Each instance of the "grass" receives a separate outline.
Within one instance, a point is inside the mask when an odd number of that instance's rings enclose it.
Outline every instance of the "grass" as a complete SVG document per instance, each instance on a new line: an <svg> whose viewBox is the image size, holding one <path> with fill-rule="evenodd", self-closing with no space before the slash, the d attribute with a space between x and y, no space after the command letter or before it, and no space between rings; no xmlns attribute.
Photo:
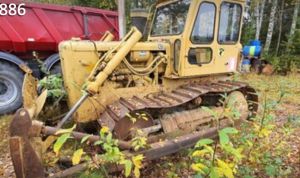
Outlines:
<svg viewBox="0 0 300 178"><path fill-rule="evenodd" d="M8 129L11 118L11 116L1 116L0 119L0 156L3 152L7 152L8 138L9 134L8 136Z"/></svg>
<svg viewBox="0 0 300 178"><path fill-rule="evenodd" d="M258 91L259 94L261 95L265 93L269 96L268 97L276 99L276 98L280 97L280 93L284 93L286 95L285 96L283 100L284 104L285 102L293 104L299 104L300 102L300 74L291 74L287 76L280 76L276 75L270 76L258 75L250 74L248 75L242 75L237 77L238 79L239 80L247 82Z"/></svg>

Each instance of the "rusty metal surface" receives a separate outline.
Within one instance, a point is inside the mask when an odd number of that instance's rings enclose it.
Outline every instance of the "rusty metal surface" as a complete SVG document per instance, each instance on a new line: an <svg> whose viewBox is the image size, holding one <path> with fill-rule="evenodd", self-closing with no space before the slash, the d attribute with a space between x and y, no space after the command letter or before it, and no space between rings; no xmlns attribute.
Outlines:
<svg viewBox="0 0 300 178"><path fill-rule="evenodd" d="M10 126L10 138L9 143L11 156L15 171L17 178L41 178L45 177L43 167L41 161L35 151L30 142L30 137L29 135L32 124L30 119L29 114L25 109L18 110L13 119Z"/></svg>
<svg viewBox="0 0 300 178"><path fill-rule="evenodd" d="M201 125L207 124L205 125L207 125L211 124L214 119L213 115L202 108L198 108L192 110L186 111L182 111L163 115L161 120L160 118L160 120L164 133L168 133L176 131L180 130L178 129L185 130L189 130L193 131L194 130ZM211 108L214 112L219 114L223 111L223 107L213 107L215 108Z"/></svg>
<svg viewBox="0 0 300 178"><path fill-rule="evenodd" d="M133 114L129 117L127 116L123 118L117 123L115 129L114 127L114 132L113 132L117 139L123 140L132 138L133 135L131 134L133 133L139 129L147 128L153 126L154 124L152 117L149 114L145 113L136 113L134 114Z"/></svg>
<svg viewBox="0 0 300 178"><path fill-rule="evenodd" d="M251 117L255 116L255 114L258 108L258 97L255 90L246 83L242 82L230 81L219 81L217 82L204 84L190 83L192 84L183 85L172 91L168 92L163 92L151 94L146 96L142 98L135 96L128 99L122 98L114 103L108 106L106 110L103 112L97 122L102 126L108 126L112 131L121 119L125 117L127 113L136 112L149 109L154 109L158 110L170 108L174 108L178 106L182 105L197 99L208 94L229 93L233 91L241 91L246 97L248 104Z"/></svg>
<svg viewBox="0 0 300 178"><path fill-rule="evenodd" d="M183 149L193 146L198 140L202 138L206 138L210 137L211 138L217 136L217 128L211 128L204 131L193 133L179 137L176 138L171 140L168 140L161 142L154 143L150 145L150 149L141 152L138 154L142 154L145 156L146 160L151 160L159 158L170 154L175 153Z"/></svg>
<svg viewBox="0 0 300 178"><path fill-rule="evenodd" d="M22 87L23 107L29 112L30 118L33 118L38 115L41 111L46 101L47 95L48 90L44 90L40 96L39 97L37 91L38 82L30 73L26 73L24 77L23 85Z"/></svg>

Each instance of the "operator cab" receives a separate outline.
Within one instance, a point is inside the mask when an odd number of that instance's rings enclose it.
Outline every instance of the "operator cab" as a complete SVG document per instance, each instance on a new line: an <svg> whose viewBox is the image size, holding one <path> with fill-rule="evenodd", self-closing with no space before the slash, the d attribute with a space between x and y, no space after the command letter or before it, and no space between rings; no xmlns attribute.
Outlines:
<svg viewBox="0 0 300 178"><path fill-rule="evenodd" d="M163 41L171 44L172 48L171 60L173 72L172 73L180 77L187 77L212 74L232 73L236 71L242 45L240 43L240 38L243 13L243 5L244 1L240 0L178 0L164 2L157 5L150 32L148 38L151 41Z"/></svg>

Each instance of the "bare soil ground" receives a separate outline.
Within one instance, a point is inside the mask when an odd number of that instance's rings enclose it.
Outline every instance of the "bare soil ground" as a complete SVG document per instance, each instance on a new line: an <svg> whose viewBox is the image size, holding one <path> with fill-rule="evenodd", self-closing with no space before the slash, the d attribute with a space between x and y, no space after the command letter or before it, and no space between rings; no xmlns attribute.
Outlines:
<svg viewBox="0 0 300 178"><path fill-rule="evenodd" d="M282 138L284 142L286 142L288 152L286 155L285 164L292 168L292 173L287 177L300 177L300 123L300 112L300 74L295 75L283 76L261 76L253 75L239 76L238 80L249 82L252 86L258 90L259 94L267 93L267 97L275 99L279 98L280 92L285 93L285 96L279 108L276 112L276 124L278 128L292 120L296 122L290 126L293 130L292 134ZM152 162L144 169L142 171L142 177L189 177L193 174L190 168L190 163L186 151L182 151L184 152L176 154ZM0 119L0 177L15 177L14 173L11 161L10 162L8 143L8 127L12 116L2 116Z"/></svg>

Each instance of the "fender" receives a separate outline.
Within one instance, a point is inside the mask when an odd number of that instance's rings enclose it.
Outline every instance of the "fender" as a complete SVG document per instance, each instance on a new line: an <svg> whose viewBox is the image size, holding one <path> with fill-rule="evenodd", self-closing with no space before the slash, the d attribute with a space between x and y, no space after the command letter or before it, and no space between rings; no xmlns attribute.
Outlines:
<svg viewBox="0 0 300 178"><path fill-rule="evenodd" d="M14 64L18 66L23 72L28 73L32 73L32 71L26 64L26 63L16 56L8 53L0 52L0 61L3 60Z"/></svg>
<svg viewBox="0 0 300 178"><path fill-rule="evenodd" d="M43 67L48 73L52 67L58 62L60 61L60 58L58 53L57 53L55 54L54 54L49 57L45 60L43 64Z"/></svg>

